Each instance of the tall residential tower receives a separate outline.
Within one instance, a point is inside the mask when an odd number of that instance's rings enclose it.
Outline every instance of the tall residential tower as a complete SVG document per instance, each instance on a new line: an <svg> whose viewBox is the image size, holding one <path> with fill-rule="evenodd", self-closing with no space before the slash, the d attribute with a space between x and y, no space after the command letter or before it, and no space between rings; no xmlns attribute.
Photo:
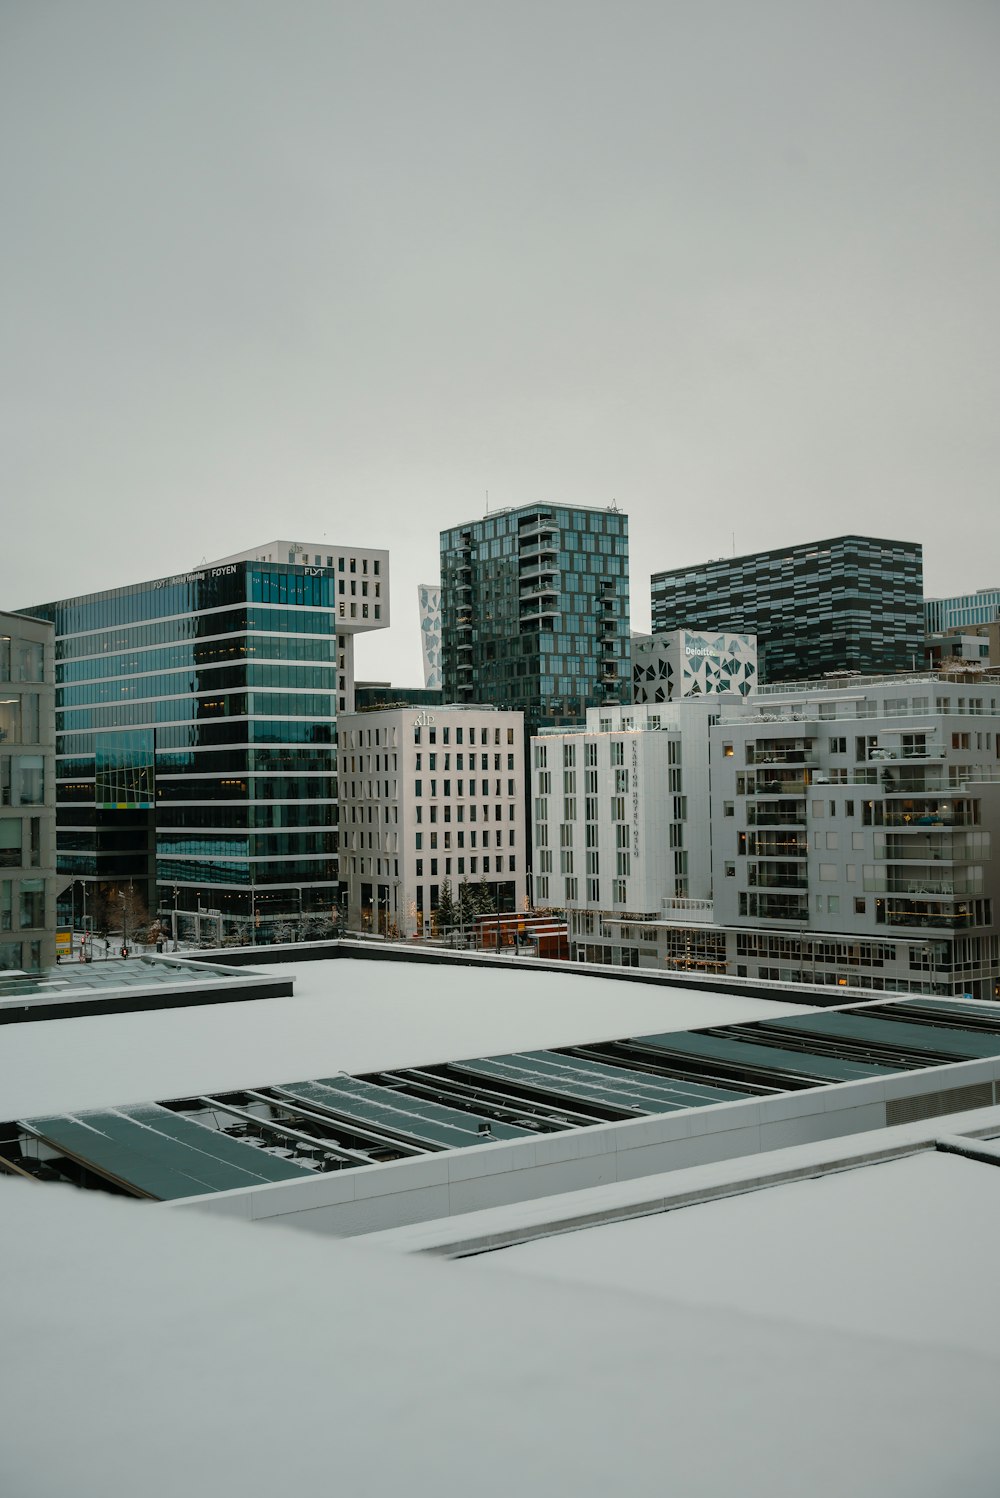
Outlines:
<svg viewBox="0 0 1000 1498"><path fill-rule="evenodd" d="M464 704L485 703L524 713L529 730L545 723L582 721L588 707L629 700L628 518L615 507L599 509L553 504L533 504L499 511L441 532L442 657L445 700Z"/></svg>

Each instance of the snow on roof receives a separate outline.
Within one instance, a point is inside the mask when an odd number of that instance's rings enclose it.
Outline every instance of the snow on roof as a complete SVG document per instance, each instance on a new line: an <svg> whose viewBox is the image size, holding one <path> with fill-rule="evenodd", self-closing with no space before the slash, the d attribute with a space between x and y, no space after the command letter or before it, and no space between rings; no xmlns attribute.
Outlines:
<svg viewBox="0 0 1000 1498"><path fill-rule="evenodd" d="M72 1493L79 1498L176 1498L177 1493L237 1493L243 1498L321 1491L428 1498L511 1498L511 1494L708 1498L842 1498L940 1498L940 1494L993 1495L998 1451L995 1399L997 1362L935 1335L915 1342L884 1331L823 1326L799 1296L748 1313L743 1297L703 1272L693 1293L691 1258L638 1262L635 1284L579 1286L558 1268L541 1277L504 1270L505 1256L459 1264L420 1260L282 1229L154 1210L103 1195L0 1179L0 1323L5 1327L0 1392L7 1413L1 1461L5 1490L19 1496ZM735 1265L743 1246L739 1238L718 1245L711 1262ZM775 1259L790 1271L779 1237L770 1239Z"/></svg>
<svg viewBox="0 0 1000 1498"><path fill-rule="evenodd" d="M544 1280L633 1293L690 1305L724 1306L748 1315L789 1318L803 1325L888 1338L903 1344L959 1348L991 1360L1000 1375L1000 1300L995 1293L996 1244L1000 1236L1000 1173L995 1166L929 1148L906 1158L859 1163L853 1168L619 1222L539 1238L489 1255L474 1262ZM861 1150L867 1136L857 1136L849 1144ZM981 1124L983 1119L966 1113L964 1122ZM815 1147L783 1152L789 1159Z"/></svg>
<svg viewBox="0 0 1000 1498"><path fill-rule="evenodd" d="M516 1050L596 1041L631 1033L685 1029L809 1012L807 1007L697 989L681 990L539 970L529 960L502 970L344 959L267 965L267 976L290 975L296 980L293 998L21 1024L5 1028L0 1054L0 1119L68 1112L347 1072L352 1074Z"/></svg>

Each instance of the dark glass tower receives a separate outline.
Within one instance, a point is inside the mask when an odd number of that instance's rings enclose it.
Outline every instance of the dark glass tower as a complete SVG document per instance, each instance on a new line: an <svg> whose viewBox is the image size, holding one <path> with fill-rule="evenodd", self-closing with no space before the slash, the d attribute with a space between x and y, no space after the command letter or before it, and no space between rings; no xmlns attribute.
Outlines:
<svg viewBox="0 0 1000 1498"><path fill-rule="evenodd" d="M628 518L617 510L536 504L497 512L441 533L442 664L445 702L490 704L524 712L528 733L542 724L581 721L587 707L627 701L630 681L629 648Z"/></svg>
<svg viewBox="0 0 1000 1498"><path fill-rule="evenodd" d="M248 920L286 912L330 911L338 897L336 712L354 710L353 633L388 625L388 553L281 541L174 576L30 608L27 612L54 622L56 638L57 861L59 873L93 882L97 893L128 882L152 912L211 910Z"/></svg>
<svg viewBox="0 0 1000 1498"><path fill-rule="evenodd" d="M923 595L922 550L920 544L852 535L661 572L651 577L652 625L655 634L681 628L757 633L762 681L783 682L843 671L879 674L914 669L923 661Z"/></svg>

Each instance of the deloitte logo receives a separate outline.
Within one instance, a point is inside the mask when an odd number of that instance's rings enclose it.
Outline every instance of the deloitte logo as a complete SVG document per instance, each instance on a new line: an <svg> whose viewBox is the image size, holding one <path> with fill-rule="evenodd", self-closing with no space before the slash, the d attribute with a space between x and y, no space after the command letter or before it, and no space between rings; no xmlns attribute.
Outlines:
<svg viewBox="0 0 1000 1498"><path fill-rule="evenodd" d="M685 654L688 658L697 657L703 658L716 656L720 653L712 647L693 647L687 644L685 647Z"/></svg>

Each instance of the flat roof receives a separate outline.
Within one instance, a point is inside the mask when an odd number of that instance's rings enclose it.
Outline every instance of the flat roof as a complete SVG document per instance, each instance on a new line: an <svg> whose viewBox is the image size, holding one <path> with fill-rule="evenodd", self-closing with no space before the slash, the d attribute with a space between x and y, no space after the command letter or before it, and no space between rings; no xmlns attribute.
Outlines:
<svg viewBox="0 0 1000 1498"><path fill-rule="evenodd" d="M748 1240L704 1232L705 1265L689 1249L627 1286L577 1283L572 1266L523 1273L506 1254L451 1265L373 1249L369 1245L259 1228L198 1213L155 1213L99 1193L40 1190L26 1182L0 1180L0 1307L5 1346L0 1378L7 1409L2 1466L9 1492L97 1498L168 1498L213 1487L253 1498L330 1485L331 1468L346 1493L476 1493L479 1498L509 1498L516 1492L656 1498L666 1490L690 1498L840 1497L846 1485L861 1498L994 1493L998 1454L995 1351L971 1351L962 1335L966 1304L978 1297L985 1328L996 1318L992 1265L980 1276L996 1235L992 1211L971 1218L979 1242L964 1243L921 1284L924 1248L874 1231L881 1219L824 1213L837 1253L830 1253L818 1231L799 1237L786 1213L773 1218L792 1233L788 1257L763 1223ZM871 1304L875 1324L829 1325L823 1304L840 1274L837 1254L849 1253L858 1311ZM874 1260L873 1277L895 1298L888 1264L906 1290L911 1333L883 1332L873 1289L863 1283L865 1256ZM943 1195L942 1231L960 1233L976 1197ZM760 1311L751 1302L770 1252L774 1288L790 1287ZM904 1220L919 1240L927 1226L915 1214ZM960 1302L950 1326L946 1310L954 1295ZM739 1276L744 1248L753 1269Z"/></svg>
<svg viewBox="0 0 1000 1498"><path fill-rule="evenodd" d="M372 1071L487 1054L597 1040L625 1031L675 1030L811 1012L807 1006L715 991L708 987L661 987L585 975L568 966L559 974L534 967L530 960L478 967L340 958L241 967L237 971L245 980L294 980L294 996L146 1013L109 1012L57 1023L24 1023L7 1028L0 1049L0 1118L48 1115L254 1085L276 1080ZM132 961L106 964L116 974L132 967ZM106 965L95 963L83 970L92 975ZM194 963L204 977L207 964Z"/></svg>
<svg viewBox="0 0 1000 1498"><path fill-rule="evenodd" d="M946 1343L997 1363L1000 1340L1000 1300L995 1293L995 1245L1000 1234L1000 1152L993 1164L929 1145L901 1159L860 1159L852 1167L798 1179L767 1184L766 1172L779 1164L770 1160L753 1188L734 1179L734 1194L659 1212L535 1238L476 1258L476 1264L593 1289L616 1289L689 1305L720 1302L749 1315L784 1318L816 1328L879 1336L912 1346ZM888 1148L885 1137L854 1136L854 1150ZM1000 1137L1000 1109L989 1109L990 1137ZM809 1156L815 1145L782 1152L786 1169L796 1155ZM946 1136L950 1121L946 1117L924 1127ZM670 1185L680 1192L681 1177L706 1173L695 1170L675 1174ZM981 1138L986 1119L976 1115L976 1132ZM593 1213L599 1190L586 1192ZM475 1225L467 1218L462 1225L471 1235Z"/></svg>

